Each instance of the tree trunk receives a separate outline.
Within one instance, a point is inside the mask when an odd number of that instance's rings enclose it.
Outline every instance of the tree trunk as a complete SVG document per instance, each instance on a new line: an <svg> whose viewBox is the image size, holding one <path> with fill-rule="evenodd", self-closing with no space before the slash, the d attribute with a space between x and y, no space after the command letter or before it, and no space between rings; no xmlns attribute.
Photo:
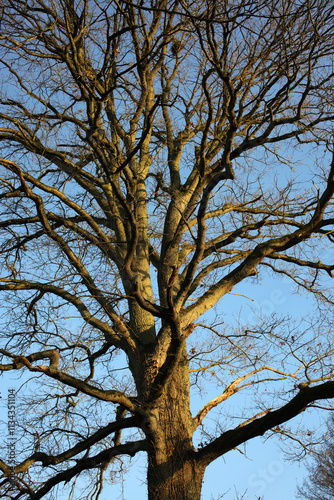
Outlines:
<svg viewBox="0 0 334 500"><path fill-rule="evenodd" d="M159 400L159 405L152 413L152 421L146 430L149 444L148 451L148 500L200 500L202 483L204 472L204 467L199 465L195 458L195 451L192 443L193 423L190 411L189 396L189 379L187 363L183 361L171 378L163 394Z"/></svg>
<svg viewBox="0 0 334 500"><path fill-rule="evenodd" d="M201 491L204 472L198 469L193 461L189 460L183 461L181 457L176 457L173 449L173 455L166 457L164 462L159 464L153 463L153 460L149 460L148 477L148 500L200 500L201 496Z"/></svg>

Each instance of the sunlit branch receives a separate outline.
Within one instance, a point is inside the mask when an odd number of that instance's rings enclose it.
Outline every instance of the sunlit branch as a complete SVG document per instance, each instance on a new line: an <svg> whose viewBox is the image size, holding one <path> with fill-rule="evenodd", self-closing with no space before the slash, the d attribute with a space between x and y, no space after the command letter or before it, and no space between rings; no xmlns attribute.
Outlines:
<svg viewBox="0 0 334 500"><path fill-rule="evenodd" d="M334 397L334 382L330 381L314 387L307 387L303 389L285 405L278 409L273 411L269 410L266 415L251 422L231 430L225 432L202 449L198 451L199 460L205 463L208 463L244 442L261 435L272 428L276 427L293 418L306 409L313 401L332 398Z"/></svg>
<svg viewBox="0 0 334 500"><path fill-rule="evenodd" d="M283 372L282 371L265 366L262 367L234 380L233 382L226 386L223 393L219 396L207 403L197 414L194 418L194 422L196 427L201 424L203 420L209 412L211 410L216 407L231 396L235 394L243 388L249 385L253 385L261 382L256 380L255 380L246 384L238 385L243 381L252 376L264 370L267 370L271 372L276 373L283 376L279 380L289 377L296 378L296 375Z"/></svg>
<svg viewBox="0 0 334 500"><path fill-rule="evenodd" d="M334 269L334 265L332 266L324 264L320 261L316 262L308 261L291 256L283 254L278 253L274 253L268 258L280 260L291 263L296 264L297 266L320 270L324 270L328 273L331 278L332 276L332 272Z"/></svg>
<svg viewBox="0 0 334 500"><path fill-rule="evenodd" d="M12 353L8 353L2 349L1 352L5 355L13 358L13 364L0 365L0 370L7 371L12 369L17 370L26 367L31 372L42 373L51 378L59 381L78 390L83 393L100 400L120 404L129 411L135 414L140 414L147 415L135 403L122 392L115 390L103 390L74 377L62 371L57 368L58 362L58 355L57 351L48 351L31 354L30 356L24 356L20 355L16 356ZM48 366L31 364L36 360L40 360L46 358L50 359L50 365Z"/></svg>
<svg viewBox="0 0 334 500"><path fill-rule="evenodd" d="M309 222L293 232L279 237L270 239L257 245L246 259L200 297L196 303L186 308L183 313L183 320L186 324L192 322L227 293L238 283L253 273L257 266L262 262L264 258L280 251L287 250L308 238L312 232L318 228L321 223L324 212L331 199L334 189L334 160L333 158L329 173L326 187L319 199L319 202Z"/></svg>
<svg viewBox="0 0 334 500"><path fill-rule="evenodd" d="M104 332L106 339L111 341L115 345L119 347L123 346L121 339L109 325L94 316L78 296L70 293L62 288L45 283L36 282L30 282L26 280L0 280L0 290L16 291L23 290L37 290L41 292L53 294L61 298L66 302L73 305L77 309L84 320L88 323ZM130 339L130 335L126 327L118 315L114 314L113 318L116 330L121 335L131 344Z"/></svg>

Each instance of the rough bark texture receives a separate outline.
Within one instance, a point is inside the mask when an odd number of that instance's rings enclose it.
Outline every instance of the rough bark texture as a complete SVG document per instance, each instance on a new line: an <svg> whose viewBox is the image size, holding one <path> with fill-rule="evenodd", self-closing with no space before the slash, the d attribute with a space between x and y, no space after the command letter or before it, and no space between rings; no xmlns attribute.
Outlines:
<svg viewBox="0 0 334 500"><path fill-rule="evenodd" d="M193 429L194 425L190 411L188 362L183 361L179 367L175 370L157 404L156 408L151 413L151 418L147 433L148 441L148 473L147 478L148 484L149 500L172 500L176 499L189 500L200 500L204 469L196 460L195 452L192 442Z"/></svg>

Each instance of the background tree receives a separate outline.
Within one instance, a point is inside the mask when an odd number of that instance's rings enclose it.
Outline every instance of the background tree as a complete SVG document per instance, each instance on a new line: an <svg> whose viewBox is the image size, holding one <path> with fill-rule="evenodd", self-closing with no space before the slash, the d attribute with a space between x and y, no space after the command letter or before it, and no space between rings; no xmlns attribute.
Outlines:
<svg viewBox="0 0 334 500"><path fill-rule="evenodd" d="M312 324L297 326L274 315L257 321L228 323L230 308L229 293L249 293L249 286L270 272L285 277L314 296L323 310L332 303L328 282L334 268L329 251L332 247L334 172L332 154L334 22L331 2L317 0L185 2L179 1L3 0L1 10L1 201L1 242L2 344L2 371L30 372L32 379L22 422L24 432L18 464L1 459L3 497L39 499L51 494L64 481L75 489L77 477L88 477L90 488L82 497L99 497L105 475L117 471L122 455L148 454L148 499L199 499L205 469L211 462L250 439L280 427L317 401L334 397L332 342L328 318L320 314ZM189 400L208 380L216 396L192 414ZM231 412L230 398L242 390L249 398L242 411ZM214 430L209 423L216 408L221 415Z"/></svg>
<svg viewBox="0 0 334 500"><path fill-rule="evenodd" d="M334 449L333 445L334 437L334 432L333 428L334 418L331 414L327 424L327 432L323 437L323 444L320 449L316 453L314 457L314 463L308 467L309 478L304 481L303 487L298 488L298 498L309 500L332 500L334 493Z"/></svg>

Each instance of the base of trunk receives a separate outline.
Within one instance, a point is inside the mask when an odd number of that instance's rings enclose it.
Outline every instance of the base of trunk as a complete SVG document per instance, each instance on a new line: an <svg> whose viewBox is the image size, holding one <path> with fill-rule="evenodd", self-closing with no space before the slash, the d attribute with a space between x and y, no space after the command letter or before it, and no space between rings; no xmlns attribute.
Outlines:
<svg viewBox="0 0 334 500"><path fill-rule="evenodd" d="M178 459L174 456L166 460L166 462L154 467L151 465L148 472L148 500L200 500L204 471L198 469L197 465L194 461L190 460L183 462L181 458Z"/></svg>

